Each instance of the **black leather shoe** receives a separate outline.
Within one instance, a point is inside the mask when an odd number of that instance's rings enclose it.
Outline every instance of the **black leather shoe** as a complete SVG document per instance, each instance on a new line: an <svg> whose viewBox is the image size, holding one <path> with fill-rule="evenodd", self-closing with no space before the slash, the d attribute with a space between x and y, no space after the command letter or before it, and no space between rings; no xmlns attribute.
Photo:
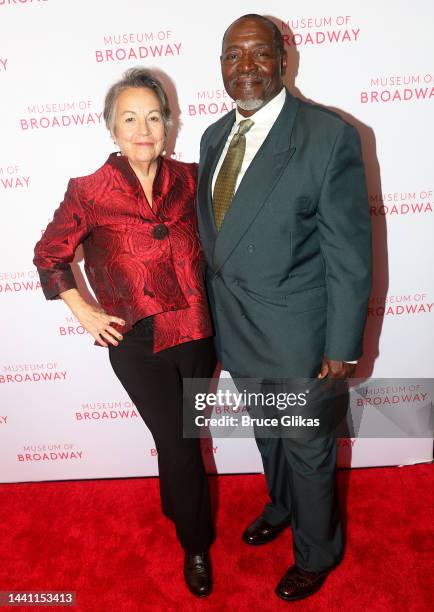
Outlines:
<svg viewBox="0 0 434 612"><path fill-rule="evenodd" d="M249 545L261 545L272 541L277 538L280 533L287 527L290 525L290 521L285 521L275 526L271 525L261 517L256 519L247 527L242 536L242 540Z"/></svg>
<svg viewBox="0 0 434 612"><path fill-rule="evenodd" d="M212 574L209 553L205 552L206 553L185 554L184 567L184 575L187 586L190 592L194 595L200 597L208 596L212 590Z"/></svg>
<svg viewBox="0 0 434 612"><path fill-rule="evenodd" d="M295 601L312 595L318 591L327 577L330 571L314 572L307 571L302 569L296 565L292 565L282 578L278 584L275 591L277 596L286 601Z"/></svg>

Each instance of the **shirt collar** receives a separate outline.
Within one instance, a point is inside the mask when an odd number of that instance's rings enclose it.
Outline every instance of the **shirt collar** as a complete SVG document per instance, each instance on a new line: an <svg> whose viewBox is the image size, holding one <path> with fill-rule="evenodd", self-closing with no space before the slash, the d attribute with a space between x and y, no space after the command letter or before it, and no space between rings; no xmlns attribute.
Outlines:
<svg viewBox="0 0 434 612"><path fill-rule="evenodd" d="M249 118L253 120L255 125L271 126L275 121L280 113L284 105L286 97L286 92L285 87L282 87L281 91L271 100L256 112ZM238 107L235 112L236 125L238 125L241 120L247 119L238 111Z"/></svg>

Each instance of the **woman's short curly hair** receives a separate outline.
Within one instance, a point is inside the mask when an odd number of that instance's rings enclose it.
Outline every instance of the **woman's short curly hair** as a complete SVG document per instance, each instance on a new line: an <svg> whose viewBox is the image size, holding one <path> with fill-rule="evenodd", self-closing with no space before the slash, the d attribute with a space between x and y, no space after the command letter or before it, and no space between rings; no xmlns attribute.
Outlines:
<svg viewBox="0 0 434 612"><path fill-rule="evenodd" d="M144 68L136 67L128 70L124 73L121 79L113 84L109 89L106 95L104 105L103 115L107 129L109 130L112 136L114 136L116 106L118 98L121 92L129 88L145 88L150 89L155 92L160 102L161 107L165 133L167 133L171 125L171 113L167 95L161 83L157 78L153 76L152 72Z"/></svg>

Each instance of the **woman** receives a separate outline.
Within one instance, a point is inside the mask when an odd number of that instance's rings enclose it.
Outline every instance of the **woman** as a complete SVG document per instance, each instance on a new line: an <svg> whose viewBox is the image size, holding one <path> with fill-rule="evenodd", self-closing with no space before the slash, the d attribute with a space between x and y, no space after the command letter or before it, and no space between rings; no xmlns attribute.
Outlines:
<svg viewBox="0 0 434 612"><path fill-rule="evenodd" d="M194 595L205 596L211 592L211 572L208 553L213 537L208 485L201 457L199 439L183 439L182 398L182 378L211 377L215 364L211 325L203 282L203 263L196 227L195 202L197 165L177 162L163 156L166 136L170 123L170 111L166 94L158 80L146 69L132 68L111 87L105 99L104 116L106 124L121 152L112 154L101 168L89 176L70 180L65 197L35 249L35 260L46 299L61 298L100 345L108 348L111 365L153 435L158 453L162 511L175 523L177 535L185 551L184 574L188 588ZM79 244L83 244L86 274L101 307L92 306L79 294L70 265Z"/></svg>

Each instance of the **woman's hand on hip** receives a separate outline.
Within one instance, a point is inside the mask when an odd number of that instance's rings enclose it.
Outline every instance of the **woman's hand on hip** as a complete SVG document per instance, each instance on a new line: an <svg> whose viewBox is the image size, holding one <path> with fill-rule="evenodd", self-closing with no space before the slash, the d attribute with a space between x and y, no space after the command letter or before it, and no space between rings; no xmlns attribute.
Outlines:
<svg viewBox="0 0 434 612"><path fill-rule="evenodd" d="M123 337L115 328L111 326L111 323L116 323L120 325L125 325L124 321L117 317L109 315L102 309L86 303L86 306L80 308L76 315L81 324L95 339L102 346L107 347L109 343L117 347Z"/></svg>
<svg viewBox="0 0 434 612"><path fill-rule="evenodd" d="M115 323L122 326L125 325L125 321L118 317L107 314L101 307L95 306L83 299L77 289L70 289L60 294L60 296L67 304L80 323L94 338L101 346L106 347L110 344L117 346L124 337L110 324Z"/></svg>

